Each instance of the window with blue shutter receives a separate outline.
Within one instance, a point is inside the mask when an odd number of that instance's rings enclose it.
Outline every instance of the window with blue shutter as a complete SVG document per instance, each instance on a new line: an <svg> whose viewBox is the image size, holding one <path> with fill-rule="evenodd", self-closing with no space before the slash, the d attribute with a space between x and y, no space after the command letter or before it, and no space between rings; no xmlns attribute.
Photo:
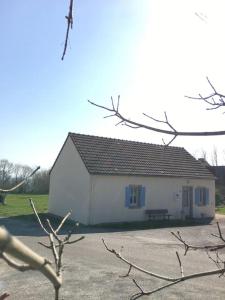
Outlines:
<svg viewBox="0 0 225 300"><path fill-rule="evenodd" d="M208 205L209 205L209 189L206 188L206 197L205 204Z"/></svg>
<svg viewBox="0 0 225 300"><path fill-rule="evenodd" d="M197 187L195 190L195 204L198 206L204 206L209 205L209 189L204 187Z"/></svg>
<svg viewBox="0 0 225 300"><path fill-rule="evenodd" d="M130 186L127 186L125 189L125 207L129 207L130 205Z"/></svg>
<svg viewBox="0 0 225 300"><path fill-rule="evenodd" d="M142 186L141 188L140 199L140 207L146 206L145 205L145 187Z"/></svg>
<svg viewBox="0 0 225 300"><path fill-rule="evenodd" d="M200 188L196 188L195 191L195 203L198 207L200 204Z"/></svg>
<svg viewBox="0 0 225 300"><path fill-rule="evenodd" d="M136 208L145 206L145 187L144 187L141 185L130 185L125 188L125 207L132 208Z"/></svg>

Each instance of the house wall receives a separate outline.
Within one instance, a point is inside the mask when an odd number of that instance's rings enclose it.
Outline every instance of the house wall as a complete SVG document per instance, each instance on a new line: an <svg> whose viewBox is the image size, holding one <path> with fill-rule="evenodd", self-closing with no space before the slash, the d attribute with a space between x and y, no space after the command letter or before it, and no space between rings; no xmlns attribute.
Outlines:
<svg viewBox="0 0 225 300"><path fill-rule="evenodd" d="M65 216L68 212L68 211L72 210L71 218L82 223L86 224L89 222L90 194L90 176L73 143L70 137L68 137L59 155L51 172L50 177L49 205L49 212L61 216Z"/></svg>
<svg viewBox="0 0 225 300"><path fill-rule="evenodd" d="M145 220L148 218L145 214L145 209L167 209L173 218L182 218L182 186L205 187L209 188L209 204L205 207L199 207L195 206L195 201L193 201L194 205L193 210L193 217L210 217L214 216L215 206L215 189L214 180L190 179L176 178L154 177L117 176L103 176L93 175L91 178L91 208L90 223L93 224L109 222L134 221ZM146 187L145 206L141 208L129 208L125 207L125 187L131 184L142 185Z"/></svg>

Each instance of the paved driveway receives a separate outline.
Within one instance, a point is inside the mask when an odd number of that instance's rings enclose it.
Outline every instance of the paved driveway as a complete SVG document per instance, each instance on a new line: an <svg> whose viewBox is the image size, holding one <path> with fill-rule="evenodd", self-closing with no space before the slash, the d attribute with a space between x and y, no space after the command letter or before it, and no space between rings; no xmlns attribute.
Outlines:
<svg viewBox="0 0 225 300"><path fill-rule="evenodd" d="M131 295L137 292L137 289L132 282L130 278L120 278L119 275L125 274L127 270L127 266L114 257L104 249L101 240L102 236L107 241L108 245L118 250L123 246L122 254L128 259L145 268L157 273L162 273L166 275L175 276L179 275L179 269L175 252L177 249L183 255L183 251L179 244L171 235L170 231L180 230L184 238L192 243L201 244L212 242L213 238L209 234L216 232L216 225L215 224L181 228L173 228L119 232L108 232L103 229L98 230L102 232L90 232L86 228L85 239L77 244L68 247L65 252L64 265L65 263L64 278L64 282L62 290L63 299L110 299L130 299ZM23 273L10 269L4 262L0 260L0 290L8 290L11 294L11 300L17 299L33 299L37 300L42 299L54 299L52 288L50 283L40 273L31 271ZM144 297L141 299L224 299L225 293L225 277L212 276L199 279L194 279L177 285L157 293L150 297ZM35 224L24 224L18 221L14 224L12 220L8 219L0 219L0 224L4 224L25 243L37 252L50 258L51 257L37 242L46 240L46 238ZM206 255L203 251L190 252L186 257L181 255L182 260L184 266L185 274L202 271L215 268L214 264L210 262ZM131 278L135 278L145 289L154 288L163 284L163 282L147 276L139 272L132 272ZM221 220L221 228L225 233L225 221Z"/></svg>

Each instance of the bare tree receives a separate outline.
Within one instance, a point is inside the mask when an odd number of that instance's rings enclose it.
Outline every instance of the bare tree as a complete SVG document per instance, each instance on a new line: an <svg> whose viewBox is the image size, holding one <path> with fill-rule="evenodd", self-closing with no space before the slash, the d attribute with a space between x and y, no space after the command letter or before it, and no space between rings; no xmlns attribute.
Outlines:
<svg viewBox="0 0 225 300"><path fill-rule="evenodd" d="M11 175L11 181L12 185L16 185L26 177L32 172L32 168L26 165L18 164L13 164L13 172ZM27 191L28 187L28 185L29 181L26 181L25 183L18 188L16 192L20 193L25 192Z"/></svg>
<svg viewBox="0 0 225 300"><path fill-rule="evenodd" d="M216 147L214 146L211 158L212 164L214 166L218 166L218 152Z"/></svg>
<svg viewBox="0 0 225 300"><path fill-rule="evenodd" d="M21 164L14 164L13 173L16 185L18 183L22 176L21 172L22 166Z"/></svg>
<svg viewBox="0 0 225 300"><path fill-rule="evenodd" d="M26 165L21 165L21 172L20 170L21 174L21 177L25 178L26 177L32 172L32 168L30 166Z"/></svg>
<svg viewBox="0 0 225 300"><path fill-rule="evenodd" d="M49 191L49 170L42 170L38 172L32 177L31 186L32 193L39 194L47 194Z"/></svg>
<svg viewBox="0 0 225 300"><path fill-rule="evenodd" d="M0 162L0 186L5 187L9 186L10 182L11 175L13 172L13 168L14 168L13 164L6 159L1 159Z"/></svg>
<svg viewBox="0 0 225 300"><path fill-rule="evenodd" d="M206 151L202 149L201 153L201 157L205 160L207 161L207 155Z"/></svg>
<svg viewBox="0 0 225 300"><path fill-rule="evenodd" d="M59 233L60 230L68 218L70 217L71 213L69 212L62 220L56 229L54 229L49 219L46 219L48 227L48 229L44 226L37 212L33 202L31 198L30 200L29 198L31 206L35 215L40 226L49 238L49 245L39 242L40 244L51 251L54 259L55 270L57 278L61 281L62 281L62 271L63 263L62 261L64 250L65 245L69 245L74 244L84 239L84 235L79 238L72 241L70 241L70 239L72 235L74 230L79 224L77 223L76 222L68 232L64 238L60 238ZM59 300L59 290L61 286L62 285L54 285L55 293L55 300Z"/></svg>

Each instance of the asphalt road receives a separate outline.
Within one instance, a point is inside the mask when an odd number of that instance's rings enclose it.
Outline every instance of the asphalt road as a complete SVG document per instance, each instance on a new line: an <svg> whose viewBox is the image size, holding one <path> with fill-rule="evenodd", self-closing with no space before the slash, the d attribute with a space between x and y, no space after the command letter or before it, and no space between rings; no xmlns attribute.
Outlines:
<svg viewBox="0 0 225 300"><path fill-rule="evenodd" d="M179 251L182 261L185 275L198 272L215 269L215 264L209 260L204 251L197 251L189 252L187 256L183 256L184 250L170 232L180 230L184 238L191 243L201 245L215 241L210 233L217 233L216 225L214 221L213 224L189 227L117 232L108 232L104 229L94 230L85 229L85 239L78 243L67 247L64 257L64 280L61 292L62 299L106 299L110 300L121 299L128 299L139 290L130 279L135 278L144 290L153 289L162 285L163 281L148 276L137 271L132 271L130 277L123 278L119 276L126 274L128 267L114 256L105 250L101 240L103 237L110 247L118 250L122 249L122 255L132 262L156 273L167 275L171 277L179 276L180 272L175 252ZM34 300L45 299L54 299L54 293L51 285L43 275L38 272L30 271L21 273L10 268L0 259L0 291L8 291L11 295L9 299L13 300L24 299ZM215 275L198 279L194 279L175 285L150 296L145 296L140 299L225 299L225 276L219 277ZM46 238L36 224L23 223L7 219L0 219L0 224L5 226L15 235L35 251L51 259L51 255L37 241L46 242ZM221 220L221 228L225 233L225 221ZM80 233L74 235L74 238L80 237Z"/></svg>

